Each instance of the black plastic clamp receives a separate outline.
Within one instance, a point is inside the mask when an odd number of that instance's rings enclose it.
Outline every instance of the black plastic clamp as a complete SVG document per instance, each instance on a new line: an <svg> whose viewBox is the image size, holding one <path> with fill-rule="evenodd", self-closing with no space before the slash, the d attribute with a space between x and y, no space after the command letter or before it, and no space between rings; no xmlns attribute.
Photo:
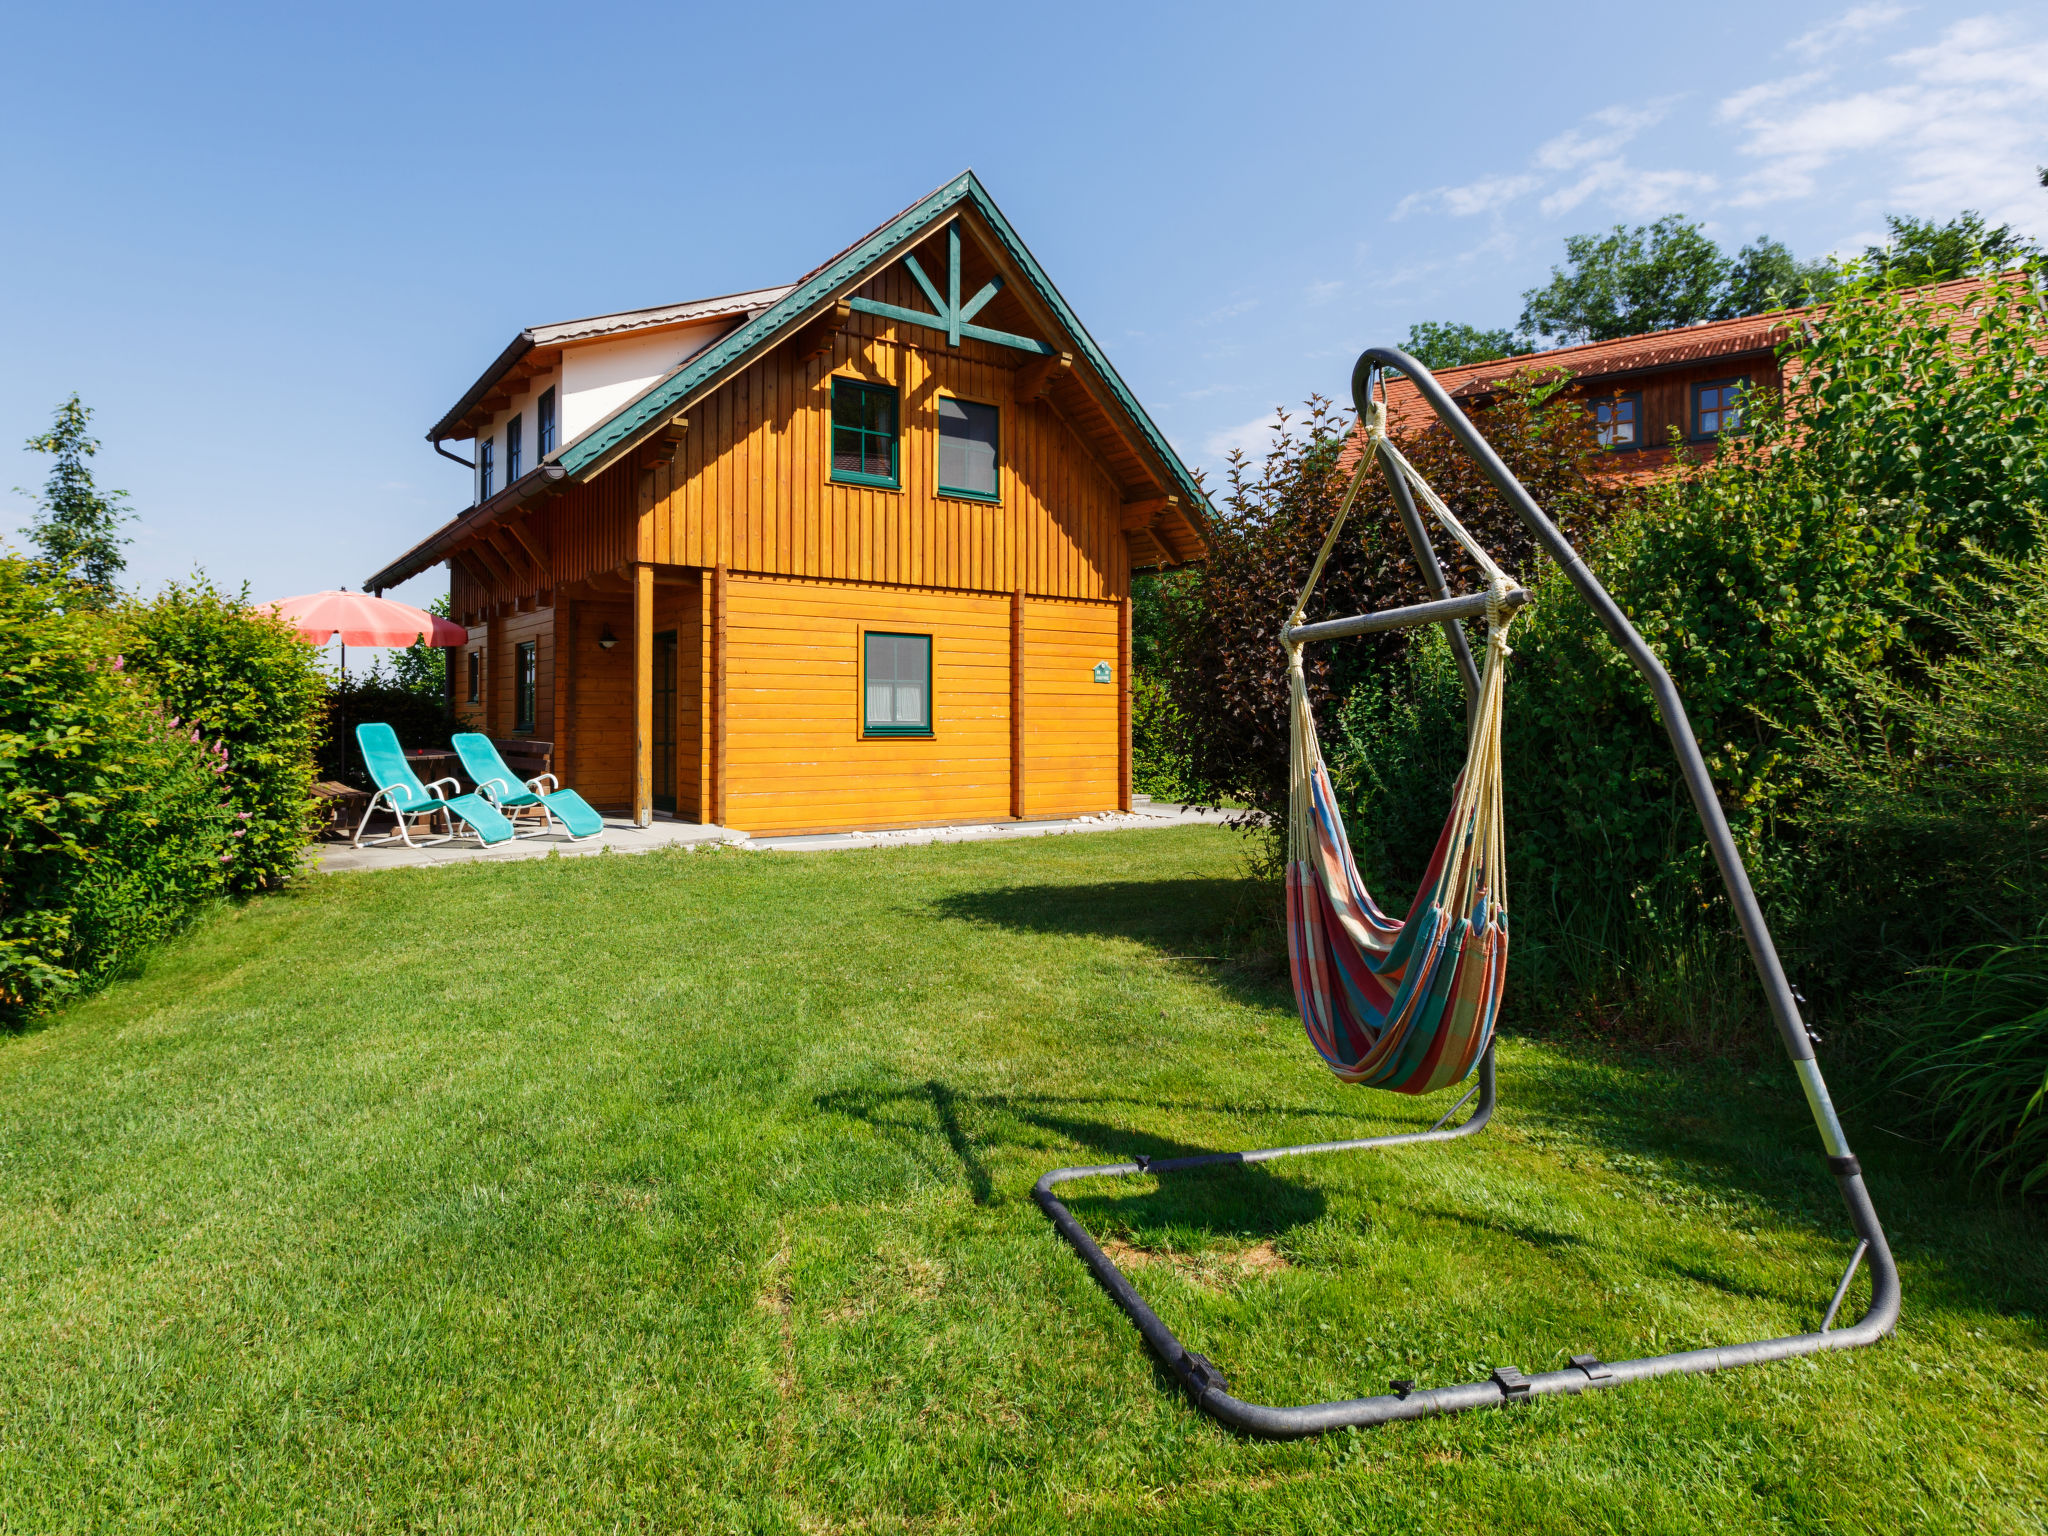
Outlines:
<svg viewBox="0 0 2048 1536"><path fill-rule="evenodd" d="M1517 1369L1512 1367L1497 1367L1490 1374L1490 1378L1502 1391L1505 1397L1512 1399L1530 1393L1532 1382Z"/></svg>
<svg viewBox="0 0 2048 1536"><path fill-rule="evenodd" d="M1852 1154L1840 1156L1827 1156L1827 1163L1831 1172L1838 1176L1860 1175L1861 1171L1858 1159Z"/></svg>
<svg viewBox="0 0 2048 1536"><path fill-rule="evenodd" d="M1153 1159L1147 1154L1133 1154L1132 1159L1138 1169L1142 1172L1149 1172Z"/></svg>
<svg viewBox="0 0 2048 1536"><path fill-rule="evenodd" d="M1580 1370L1591 1380L1600 1380L1609 1378L1612 1374L1596 1355L1588 1354L1581 1354L1570 1357L1569 1363Z"/></svg>
<svg viewBox="0 0 2048 1536"><path fill-rule="evenodd" d="M1180 1363L1187 1378L1199 1391L1214 1390L1227 1393L1229 1384L1223 1372L1205 1356L1191 1351L1183 1351Z"/></svg>
<svg viewBox="0 0 2048 1536"><path fill-rule="evenodd" d="M1411 1378L1397 1378L1390 1381L1390 1387L1397 1396L1404 1398L1415 1389L1415 1380Z"/></svg>

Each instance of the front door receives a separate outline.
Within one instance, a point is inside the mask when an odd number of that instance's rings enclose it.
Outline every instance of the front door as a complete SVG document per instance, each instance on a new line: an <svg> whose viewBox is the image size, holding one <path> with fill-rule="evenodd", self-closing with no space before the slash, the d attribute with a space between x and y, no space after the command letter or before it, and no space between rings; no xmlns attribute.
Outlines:
<svg viewBox="0 0 2048 1536"><path fill-rule="evenodd" d="M678 634L674 629L656 632L653 642L653 785L652 802L655 809L673 814L676 809L677 762L676 757Z"/></svg>

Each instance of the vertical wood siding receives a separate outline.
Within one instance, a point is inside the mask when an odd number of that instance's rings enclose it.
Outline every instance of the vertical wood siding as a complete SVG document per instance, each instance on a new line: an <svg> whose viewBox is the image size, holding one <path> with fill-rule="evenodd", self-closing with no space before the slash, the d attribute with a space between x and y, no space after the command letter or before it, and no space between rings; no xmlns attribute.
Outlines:
<svg viewBox="0 0 2048 1536"><path fill-rule="evenodd" d="M633 517L645 488L652 499L652 558L660 564L703 568L722 563L743 572L992 592L1021 588L1034 595L1111 599L1128 589L1129 555L1120 527L1121 493L1103 465L1049 403L1016 404L1011 373L1029 355L971 341L951 350L940 335L857 314L827 353L803 362L784 347L748 368L689 411L690 429L676 458L649 471L632 459L549 504L543 514L557 581L570 582L635 558ZM830 480L830 380L834 374L896 387L900 404L900 491L837 484ZM995 405L1000 413L1001 504L991 504L939 493L937 397L944 392ZM925 308L907 276L895 267L861 290L890 302Z"/></svg>

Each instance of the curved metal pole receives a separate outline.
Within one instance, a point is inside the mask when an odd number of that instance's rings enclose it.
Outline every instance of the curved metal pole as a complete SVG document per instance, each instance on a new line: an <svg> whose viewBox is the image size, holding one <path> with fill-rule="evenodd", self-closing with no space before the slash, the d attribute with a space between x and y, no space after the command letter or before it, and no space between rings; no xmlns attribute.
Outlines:
<svg viewBox="0 0 2048 1536"><path fill-rule="evenodd" d="M1569 1369L1526 1376L1511 1367L1497 1367L1489 1380L1426 1390L1397 1380L1390 1395L1288 1407L1264 1406L1235 1397L1215 1364L1185 1348L1053 1192L1055 1186L1081 1178L1170 1173L1205 1166L1258 1163L1284 1157L1439 1142L1476 1134L1488 1123L1496 1104L1495 1049L1491 1041L1479 1061L1479 1102L1469 1120L1453 1128L1338 1142L1054 1170L1038 1180L1033 1197L1205 1413L1246 1433L1281 1439L1506 1404L1532 1397L1585 1392L1670 1374L1706 1372L1870 1344L1892 1332L1900 1312L1899 1274L1857 1164L1836 1117L1804 1026L1677 691L1657 657L1577 554L1424 366L1396 348L1373 348L1361 355L1352 379L1361 419L1374 373L1381 366L1402 371L1506 498L1537 541L1559 564L1648 683L1705 829L1788 1053L1794 1062L1859 1243L1816 1332L1630 1360L1604 1362L1592 1354L1572 1355ZM1448 597L1445 580L1400 476L1382 459L1432 597ZM1858 1322L1838 1330L1831 1325L1865 1256L1871 1267L1871 1302ZM1465 641L1453 622L1446 623L1455 648Z"/></svg>
<svg viewBox="0 0 2048 1536"><path fill-rule="evenodd" d="M1662 663L1577 553L1425 366L1395 347L1373 347L1360 354L1352 375L1354 402L1363 412L1375 373L1383 367L1400 371L1472 456L1542 548L1550 554L1647 682L1701 822L1773 1017L1798 1077L1859 1236L1868 1243L1874 1294L1865 1321L1881 1320L1883 1333L1895 1323L1899 1306L1897 1270L1815 1059L1813 1046L1719 801L1681 698Z"/></svg>

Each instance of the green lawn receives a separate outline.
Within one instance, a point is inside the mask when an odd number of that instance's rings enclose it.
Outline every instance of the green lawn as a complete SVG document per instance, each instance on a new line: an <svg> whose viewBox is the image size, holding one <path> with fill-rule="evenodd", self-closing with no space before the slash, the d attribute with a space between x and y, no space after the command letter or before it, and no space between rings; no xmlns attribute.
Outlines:
<svg viewBox="0 0 2048 1536"><path fill-rule="evenodd" d="M338 877L218 917L132 980L0 1048L0 1530L623 1531L2041 1531L2048 1502L2048 1257L2042 1224L1971 1194L1842 1098L1905 1274L1901 1333L1877 1349L1285 1445L1237 1439L1193 1412L1028 1197L1047 1167L1417 1127L1448 1106L1340 1088L1321 1069L1270 974L1195 961L1250 895L1233 833L1194 829L826 855L664 854ZM1846 1256L1849 1236L1789 1070L1660 1062L1507 1037L1495 1127L1453 1146L1066 1188L1076 1214L1115 1245L1160 1313L1252 1399L1288 1403L1554 1365L1585 1349L1613 1358L1812 1328Z"/></svg>

